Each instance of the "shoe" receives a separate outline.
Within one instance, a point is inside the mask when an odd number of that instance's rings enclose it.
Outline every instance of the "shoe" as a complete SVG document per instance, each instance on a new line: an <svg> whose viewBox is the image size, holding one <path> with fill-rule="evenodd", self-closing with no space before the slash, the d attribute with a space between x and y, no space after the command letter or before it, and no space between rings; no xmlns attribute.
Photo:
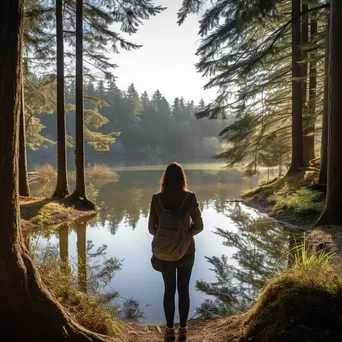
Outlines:
<svg viewBox="0 0 342 342"><path fill-rule="evenodd" d="M173 328L169 328L167 327L165 331L164 338L164 342L175 342L175 329Z"/></svg>
<svg viewBox="0 0 342 342"><path fill-rule="evenodd" d="M188 331L187 327L179 327L178 332L178 340L181 341L186 341L187 339L187 329Z"/></svg>

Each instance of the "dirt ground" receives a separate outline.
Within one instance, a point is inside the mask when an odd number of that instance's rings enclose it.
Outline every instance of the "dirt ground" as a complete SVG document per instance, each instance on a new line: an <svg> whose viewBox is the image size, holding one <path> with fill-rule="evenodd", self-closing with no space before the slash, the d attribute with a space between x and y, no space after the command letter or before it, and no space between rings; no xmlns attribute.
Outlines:
<svg viewBox="0 0 342 342"><path fill-rule="evenodd" d="M224 318L216 319L205 321L195 321L189 323L189 327L188 342L234 342L240 340L241 334L246 318L245 313ZM123 331L124 337L123 341L128 342L159 342L163 341L163 336L165 327L161 325L158 326L154 325L148 325L128 324Z"/></svg>

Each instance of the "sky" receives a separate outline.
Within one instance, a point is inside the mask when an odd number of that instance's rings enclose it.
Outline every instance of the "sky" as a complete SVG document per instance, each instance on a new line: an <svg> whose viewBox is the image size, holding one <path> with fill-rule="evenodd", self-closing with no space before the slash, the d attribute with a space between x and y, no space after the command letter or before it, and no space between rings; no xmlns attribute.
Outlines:
<svg viewBox="0 0 342 342"><path fill-rule="evenodd" d="M170 103L174 98L183 96L187 100L193 100L197 103L202 98L207 102L211 100L215 97L216 91L212 89L203 91L203 87L208 79L203 78L196 70L195 65L198 61L198 57L194 55L200 43L200 37L198 36L199 20L199 16L195 15L190 15L182 26L178 26L177 21L177 13L181 6L182 0L156 0L155 4L168 8L163 12L144 22L137 33L129 37L132 42L144 46L139 49L134 51L122 51L118 54L112 54L112 61L119 66L114 70L114 74L117 78L116 82L121 89L126 89L130 83L134 83L139 93L146 91L151 95L158 88Z"/></svg>

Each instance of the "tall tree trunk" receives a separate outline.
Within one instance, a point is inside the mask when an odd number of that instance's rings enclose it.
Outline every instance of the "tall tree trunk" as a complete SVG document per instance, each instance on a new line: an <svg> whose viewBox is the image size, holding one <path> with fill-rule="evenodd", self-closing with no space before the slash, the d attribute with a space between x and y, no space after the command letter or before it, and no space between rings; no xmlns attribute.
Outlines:
<svg viewBox="0 0 342 342"><path fill-rule="evenodd" d="M308 71L308 63L306 62L308 57L308 53L304 50L302 54L303 63L302 66L302 95L304 120L303 129L303 164L308 166L310 160L314 159L314 142L312 133L310 129L311 121L310 105L307 101L307 93ZM308 12L309 8L308 4L302 3L302 13L307 13L302 15L302 45L305 49L309 41L309 16ZM311 85L311 65L310 63L310 87ZM310 94L309 96L309 102L310 100ZM312 38L312 31L311 36Z"/></svg>
<svg viewBox="0 0 342 342"><path fill-rule="evenodd" d="M22 83L21 88L20 114L19 133L19 192L20 196L29 196L30 194L28 178L27 167L26 143L25 120L25 112L24 91L24 87L23 76L21 78Z"/></svg>
<svg viewBox="0 0 342 342"><path fill-rule="evenodd" d="M64 74L64 46L63 23L63 0L56 0L56 16L57 62L57 156L58 166L57 183L53 198L64 198L69 195L69 191L67 173L66 141L66 130L65 107L65 97Z"/></svg>
<svg viewBox="0 0 342 342"><path fill-rule="evenodd" d="M87 251L86 244L86 233L87 223L83 221L81 221L76 223L77 238L77 242L78 264L78 277L79 287L83 292L87 292L87 262L86 257Z"/></svg>
<svg viewBox="0 0 342 342"><path fill-rule="evenodd" d="M327 31L326 35L325 64L325 69L324 92L324 100L323 113L322 124L321 147L321 157L320 166L319 179L318 184L325 185L327 184L327 174L328 152L328 121L329 99L329 90L328 86L329 82L329 20L328 22Z"/></svg>
<svg viewBox="0 0 342 342"><path fill-rule="evenodd" d="M316 110L316 99L317 77L317 70L316 51L314 48L310 54L310 67L309 90L308 115L307 130L307 143L308 141L307 152L308 160L311 160L315 158L315 132ZM315 14L311 14L310 30L311 42L315 39L317 32L318 27L317 24L317 20Z"/></svg>
<svg viewBox="0 0 342 342"><path fill-rule="evenodd" d="M105 338L92 333L79 326L65 313L59 303L53 299L43 284L29 255L20 228L19 205L18 162L19 140L19 129L22 83L22 61L21 57L22 49L23 23L23 0L2 0L1 9L6 15L1 17L0 46L5 48L0 49L1 76L0 81L1 115L0 136L0 178L2 182L0 194L0 215L1 219L0 232L0 311L1 323L0 336L2 341L83 341L105 341Z"/></svg>
<svg viewBox="0 0 342 342"><path fill-rule="evenodd" d="M302 149L302 139L303 134L302 123L302 98L301 83L299 80L302 75L302 68L300 64L301 56L300 44L301 42L301 28L300 21L301 1L297 0L292 0L292 18L293 16L292 25L292 78L293 76L292 85L292 158L289 173L297 172L303 164Z"/></svg>
<svg viewBox="0 0 342 342"><path fill-rule="evenodd" d="M76 102L76 173L76 187L72 196L74 200L81 201L90 209L95 209L95 205L87 199L85 181L85 172L84 149L84 124L83 89L83 0L76 0Z"/></svg>
<svg viewBox="0 0 342 342"><path fill-rule="evenodd" d="M342 122L341 118L342 108L342 101L341 97L342 89L342 65L341 63L342 47L341 43L342 39L342 2L339 0L330 0L330 7L329 40L329 79L328 90L329 94L328 109L328 158L327 181L327 197L325 211L318 223L337 224L342 224L342 176L342 160L341 156L342 136Z"/></svg>

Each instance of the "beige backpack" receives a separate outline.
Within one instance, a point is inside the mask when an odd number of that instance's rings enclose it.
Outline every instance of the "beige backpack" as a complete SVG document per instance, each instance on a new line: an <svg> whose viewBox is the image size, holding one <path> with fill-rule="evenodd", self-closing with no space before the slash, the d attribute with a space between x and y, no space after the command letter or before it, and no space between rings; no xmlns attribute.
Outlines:
<svg viewBox="0 0 342 342"><path fill-rule="evenodd" d="M184 225L185 219L182 210L191 192L187 192L182 203L178 209L179 210L171 210L165 209L161 200L158 194L156 196L160 205L162 212L159 218L159 223L152 244L152 251L154 256L160 260L169 261L176 261L181 259L187 251L191 240L189 229L185 228Z"/></svg>

